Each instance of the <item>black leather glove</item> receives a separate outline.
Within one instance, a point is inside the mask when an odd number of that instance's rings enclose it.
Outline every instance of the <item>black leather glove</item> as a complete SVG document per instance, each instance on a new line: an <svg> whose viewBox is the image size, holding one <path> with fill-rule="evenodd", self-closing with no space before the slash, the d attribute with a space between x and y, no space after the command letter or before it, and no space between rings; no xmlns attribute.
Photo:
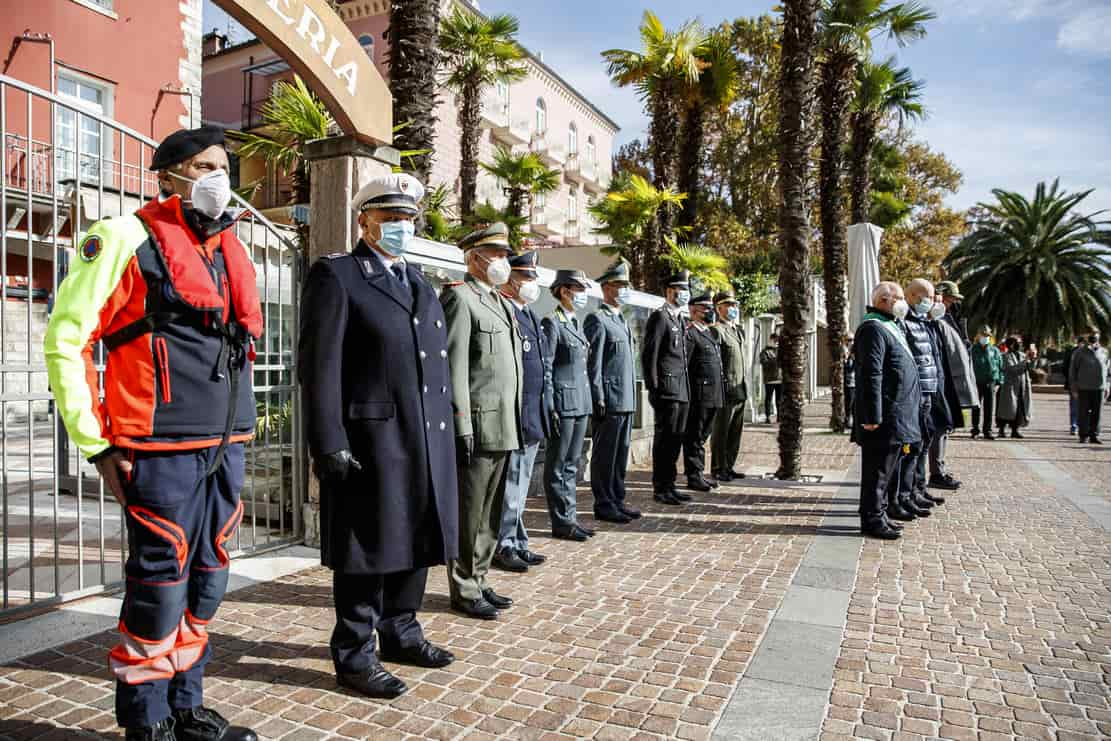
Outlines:
<svg viewBox="0 0 1111 741"><path fill-rule="evenodd" d="M358 460L354 457L349 449L341 449L341 450L322 456L314 461L315 465L315 472L319 480L326 483L337 483L345 481L352 475L362 471L362 467Z"/></svg>
<svg viewBox="0 0 1111 741"><path fill-rule="evenodd" d="M599 404L594 406L594 414L595 422L599 423L605 418L607 410L605 404Z"/></svg>
<svg viewBox="0 0 1111 741"><path fill-rule="evenodd" d="M465 435L456 438L456 444L457 464L460 468L464 468L468 466L474 454L475 444L473 435Z"/></svg>
<svg viewBox="0 0 1111 741"><path fill-rule="evenodd" d="M558 435L561 419L560 415L555 411L553 410L550 415L550 422L553 433L554 434Z"/></svg>

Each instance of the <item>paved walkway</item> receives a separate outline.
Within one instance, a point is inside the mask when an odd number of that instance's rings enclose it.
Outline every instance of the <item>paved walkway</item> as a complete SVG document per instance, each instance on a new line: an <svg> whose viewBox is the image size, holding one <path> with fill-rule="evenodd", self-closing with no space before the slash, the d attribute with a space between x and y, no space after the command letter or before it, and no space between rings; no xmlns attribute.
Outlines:
<svg viewBox="0 0 1111 741"><path fill-rule="evenodd" d="M448 611L444 569L433 572L422 618L430 638L451 648L460 659L444 671L398 668L412 691L394 702L371 702L336 687L326 646L332 623L329 571L315 568L231 593L212 626L215 652L207 685L208 701L237 722L252 724L268 739L381 738L555 739L862 738L896 739L1095 738L1111 736L1111 538L1094 515L1076 505L1111 499L1111 455L1069 442L1059 420L1064 397L1037 399L1034 428L1023 444L955 441L950 462L967 484L937 516L910 525L899 543L866 542L855 535L855 451L844 436L808 434L804 464L822 480L797 485L746 478L678 511L653 505L645 472L635 472L632 493L647 516L629 527L600 526L598 536L581 546L537 537L533 546L552 560L526 575L495 574L494 585L520 603L495 624L464 620ZM0 667L0 739L117 738L104 655L115 636L102 632ZM746 432L744 465L751 475L775 469L774 429L757 425ZM544 532L541 504L533 500L527 519L535 534ZM816 403L806 424L820 428L829 410ZM589 511L589 492L580 490L580 512ZM1065 496L1082 485L1084 498Z"/></svg>

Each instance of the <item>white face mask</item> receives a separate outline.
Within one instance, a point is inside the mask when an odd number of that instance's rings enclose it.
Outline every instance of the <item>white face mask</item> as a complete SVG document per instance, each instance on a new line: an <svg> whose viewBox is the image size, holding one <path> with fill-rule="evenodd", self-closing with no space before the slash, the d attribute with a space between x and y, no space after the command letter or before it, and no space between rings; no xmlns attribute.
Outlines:
<svg viewBox="0 0 1111 741"><path fill-rule="evenodd" d="M903 299L897 299L892 307L892 314L898 319L905 319L909 311L909 304Z"/></svg>
<svg viewBox="0 0 1111 741"><path fill-rule="evenodd" d="M628 287L623 287L618 290L616 297L616 303L619 305L627 304L631 296L631 289Z"/></svg>
<svg viewBox="0 0 1111 741"><path fill-rule="evenodd" d="M943 303L935 303L930 309L928 313L929 318L933 320L940 320L946 313L946 309Z"/></svg>
<svg viewBox="0 0 1111 741"><path fill-rule="evenodd" d="M518 292L521 299L525 304L530 304L536 301L540 296L541 292L540 285L535 281L528 281L519 285Z"/></svg>
<svg viewBox="0 0 1111 741"><path fill-rule="evenodd" d="M587 306L589 298L588 294L584 291L573 293L571 298L572 306L576 311L581 310Z"/></svg>
<svg viewBox="0 0 1111 741"><path fill-rule="evenodd" d="M193 208L197 211L212 219L217 219L223 214L232 198L232 191L228 173L220 168L209 172L194 181L171 172L171 176L192 183L190 199Z"/></svg>
<svg viewBox="0 0 1111 741"><path fill-rule="evenodd" d="M507 282L511 274L511 267L506 257L501 257L491 260L487 258L486 276L489 283L494 286L501 286Z"/></svg>

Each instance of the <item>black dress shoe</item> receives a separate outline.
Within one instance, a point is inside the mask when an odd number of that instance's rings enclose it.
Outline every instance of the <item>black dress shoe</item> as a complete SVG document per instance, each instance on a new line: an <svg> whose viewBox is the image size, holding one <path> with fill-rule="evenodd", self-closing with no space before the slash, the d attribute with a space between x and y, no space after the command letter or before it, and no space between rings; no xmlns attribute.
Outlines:
<svg viewBox="0 0 1111 741"><path fill-rule="evenodd" d="M589 536L578 528L573 526L567 529L552 530L552 537L557 539L574 541L579 542L584 542L589 539Z"/></svg>
<svg viewBox="0 0 1111 741"><path fill-rule="evenodd" d="M405 693L408 689L403 681L386 670L379 664L375 663L362 673L337 673L337 682L341 686L369 697L383 699L393 699Z"/></svg>
<svg viewBox="0 0 1111 741"><path fill-rule="evenodd" d="M469 617L485 620L495 620L498 616L498 610L484 598L472 599L474 600L460 599L452 599L451 604L453 610Z"/></svg>
<svg viewBox="0 0 1111 741"><path fill-rule="evenodd" d="M621 505L619 507L620 512L632 520L638 519L643 515L639 510Z"/></svg>
<svg viewBox="0 0 1111 741"><path fill-rule="evenodd" d="M594 529L585 526L580 523L576 522L574 527L589 537L592 537L596 534Z"/></svg>
<svg viewBox="0 0 1111 741"><path fill-rule="evenodd" d="M720 488L720 484L717 479L712 477L713 478L707 479L704 478L704 481L710 485L712 489Z"/></svg>
<svg viewBox="0 0 1111 741"><path fill-rule="evenodd" d="M173 711L174 733L177 741L258 741L258 736L254 731L245 727L233 726L217 712L201 706L190 709Z"/></svg>
<svg viewBox="0 0 1111 741"><path fill-rule="evenodd" d="M974 428L971 431L971 439L975 439L980 435L980 431L978 429Z"/></svg>
<svg viewBox="0 0 1111 741"><path fill-rule="evenodd" d="M125 741L176 741L176 737L174 733L174 722L173 718L167 718L151 726L127 728L125 731Z"/></svg>
<svg viewBox="0 0 1111 741"><path fill-rule="evenodd" d="M676 498L669 492L656 492L653 497L654 501L668 505L681 505L682 501Z"/></svg>
<svg viewBox="0 0 1111 741"><path fill-rule="evenodd" d="M928 487L952 491L957 491L960 487L960 482L957 481L950 476L931 476L928 481Z"/></svg>
<svg viewBox="0 0 1111 741"><path fill-rule="evenodd" d="M989 441L994 441L997 437L989 431L985 431L983 434L984 440Z"/></svg>
<svg viewBox="0 0 1111 741"><path fill-rule="evenodd" d="M1089 439L1085 437L1079 437L1078 440L1079 443L1082 444L1086 443Z"/></svg>
<svg viewBox="0 0 1111 741"><path fill-rule="evenodd" d="M529 565L521 559L519 555L515 550L507 549L500 549L495 553L492 563L494 567L505 571L517 573L523 573L528 571Z"/></svg>
<svg viewBox="0 0 1111 741"><path fill-rule="evenodd" d="M922 495L926 500L935 505L939 505L944 504L946 500L945 497L937 496L931 494L927 492Z"/></svg>
<svg viewBox="0 0 1111 741"><path fill-rule="evenodd" d="M907 501L900 504L904 509L917 517L928 517L932 514L929 508L919 507L915 502Z"/></svg>
<svg viewBox="0 0 1111 741"><path fill-rule="evenodd" d="M380 648L379 653L380 660L392 663L404 664L427 668L441 668L447 666L453 662L455 658L451 652L436 646L425 639L420 645L388 649Z"/></svg>
<svg viewBox="0 0 1111 741"><path fill-rule="evenodd" d="M902 531L904 526L903 525L893 521L885 519L884 523L887 527L896 531Z"/></svg>
<svg viewBox="0 0 1111 741"><path fill-rule="evenodd" d="M595 519L618 524L626 524L631 521L631 518L620 512L595 512Z"/></svg>
<svg viewBox="0 0 1111 741"><path fill-rule="evenodd" d="M901 532L885 526L880 526L872 528L862 529L862 534L867 537L884 540L895 540L901 538Z"/></svg>
<svg viewBox="0 0 1111 741"><path fill-rule="evenodd" d="M523 561L530 566L535 566L543 563L548 559L544 555L530 551L526 549L517 550L517 556Z"/></svg>
<svg viewBox="0 0 1111 741"><path fill-rule="evenodd" d="M1023 439L1025 437L1021 433L1016 430L1014 430L1011 434L1011 438L1019 439Z"/></svg>
<svg viewBox="0 0 1111 741"><path fill-rule="evenodd" d="M917 492L910 498L910 502L915 506L921 509L931 509L936 505L926 497L925 492Z"/></svg>
<svg viewBox="0 0 1111 741"><path fill-rule="evenodd" d="M491 605L500 610L507 609L513 605L514 601L510 598L499 595L491 588L487 588L482 590L483 599Z"/></svg>
<svg viewBox="0 0 1111 741"><path fill-rule="evenodd" d="M673 488L670 493L672 497L682 502L688 502L692 501L693 497L686 493Z"/></svg>
<svg viewBox="0 0 1111 741"><path fill-rule="evenodd" d="M889 519L899 521L912 521L915 519L915 515L898 505L890 505L887 510L887 515Z"/></svg>
<svg viewBox="0 0 1111 741"><path fill-rule="evenodd" d="M1097 437L1092 437L1088 440L1090 444L1098 445L1102 445L1103 444L1101 440Z"/></svg>
<svg viewBox="0 0 1111 741"><path fill-rule="evenodd" d="M713 475L715 480L719 482L729 482L733 480L734 476L730 472L724 471L714 472Z"/></svg>
<svg viewBox="0 0 1111 741"><path fill-rule="evenodd" d="M733 469L731 469L728 473L731 478L735 480L739 479L743 479L747 476L743 472L739 472Z"/></svg>
<svg viewBox="0 0 1111 741"><path fill-rule="evenodd" d="M701 476L687 478L687 488L697 491L708 492L712 489L712 485Z"/></svg>

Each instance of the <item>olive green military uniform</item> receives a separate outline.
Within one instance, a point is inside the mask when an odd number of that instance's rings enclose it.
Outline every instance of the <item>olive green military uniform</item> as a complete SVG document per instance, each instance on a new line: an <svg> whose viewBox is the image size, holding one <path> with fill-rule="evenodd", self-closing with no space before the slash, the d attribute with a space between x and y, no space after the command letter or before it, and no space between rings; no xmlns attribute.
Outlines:
<svg viewBox="0 0 1111 741"><path fill-rule="evenodd" d="M456 443L463 446L465 437L473 436L473 455L459 468L460 518L459 559L450 564L450 587L453 599L478 600L487 587L485 579L496 549L510 452L521 448L522 351L520 335L512 307L496 288L467 274L463 283L445 288L441 296L448 332L448 355L452 385ZM462 248L487 246L490 229L468 235L461 244Z"/></svg>
<svg viewBox="0 0 1111 741"><path fill-rule="evenodd" d="M747 398L746 367L743 349L744 334L739 325L734 322L711 325L709 331L718 343L721 354L725 388L723 406L717 413L714 421L711 442L712 464L715 476L720 480L730 480L739 453L744 421L743 416ZM715 304L736 301L731 294L723 292L715 296Z"/></svg>

